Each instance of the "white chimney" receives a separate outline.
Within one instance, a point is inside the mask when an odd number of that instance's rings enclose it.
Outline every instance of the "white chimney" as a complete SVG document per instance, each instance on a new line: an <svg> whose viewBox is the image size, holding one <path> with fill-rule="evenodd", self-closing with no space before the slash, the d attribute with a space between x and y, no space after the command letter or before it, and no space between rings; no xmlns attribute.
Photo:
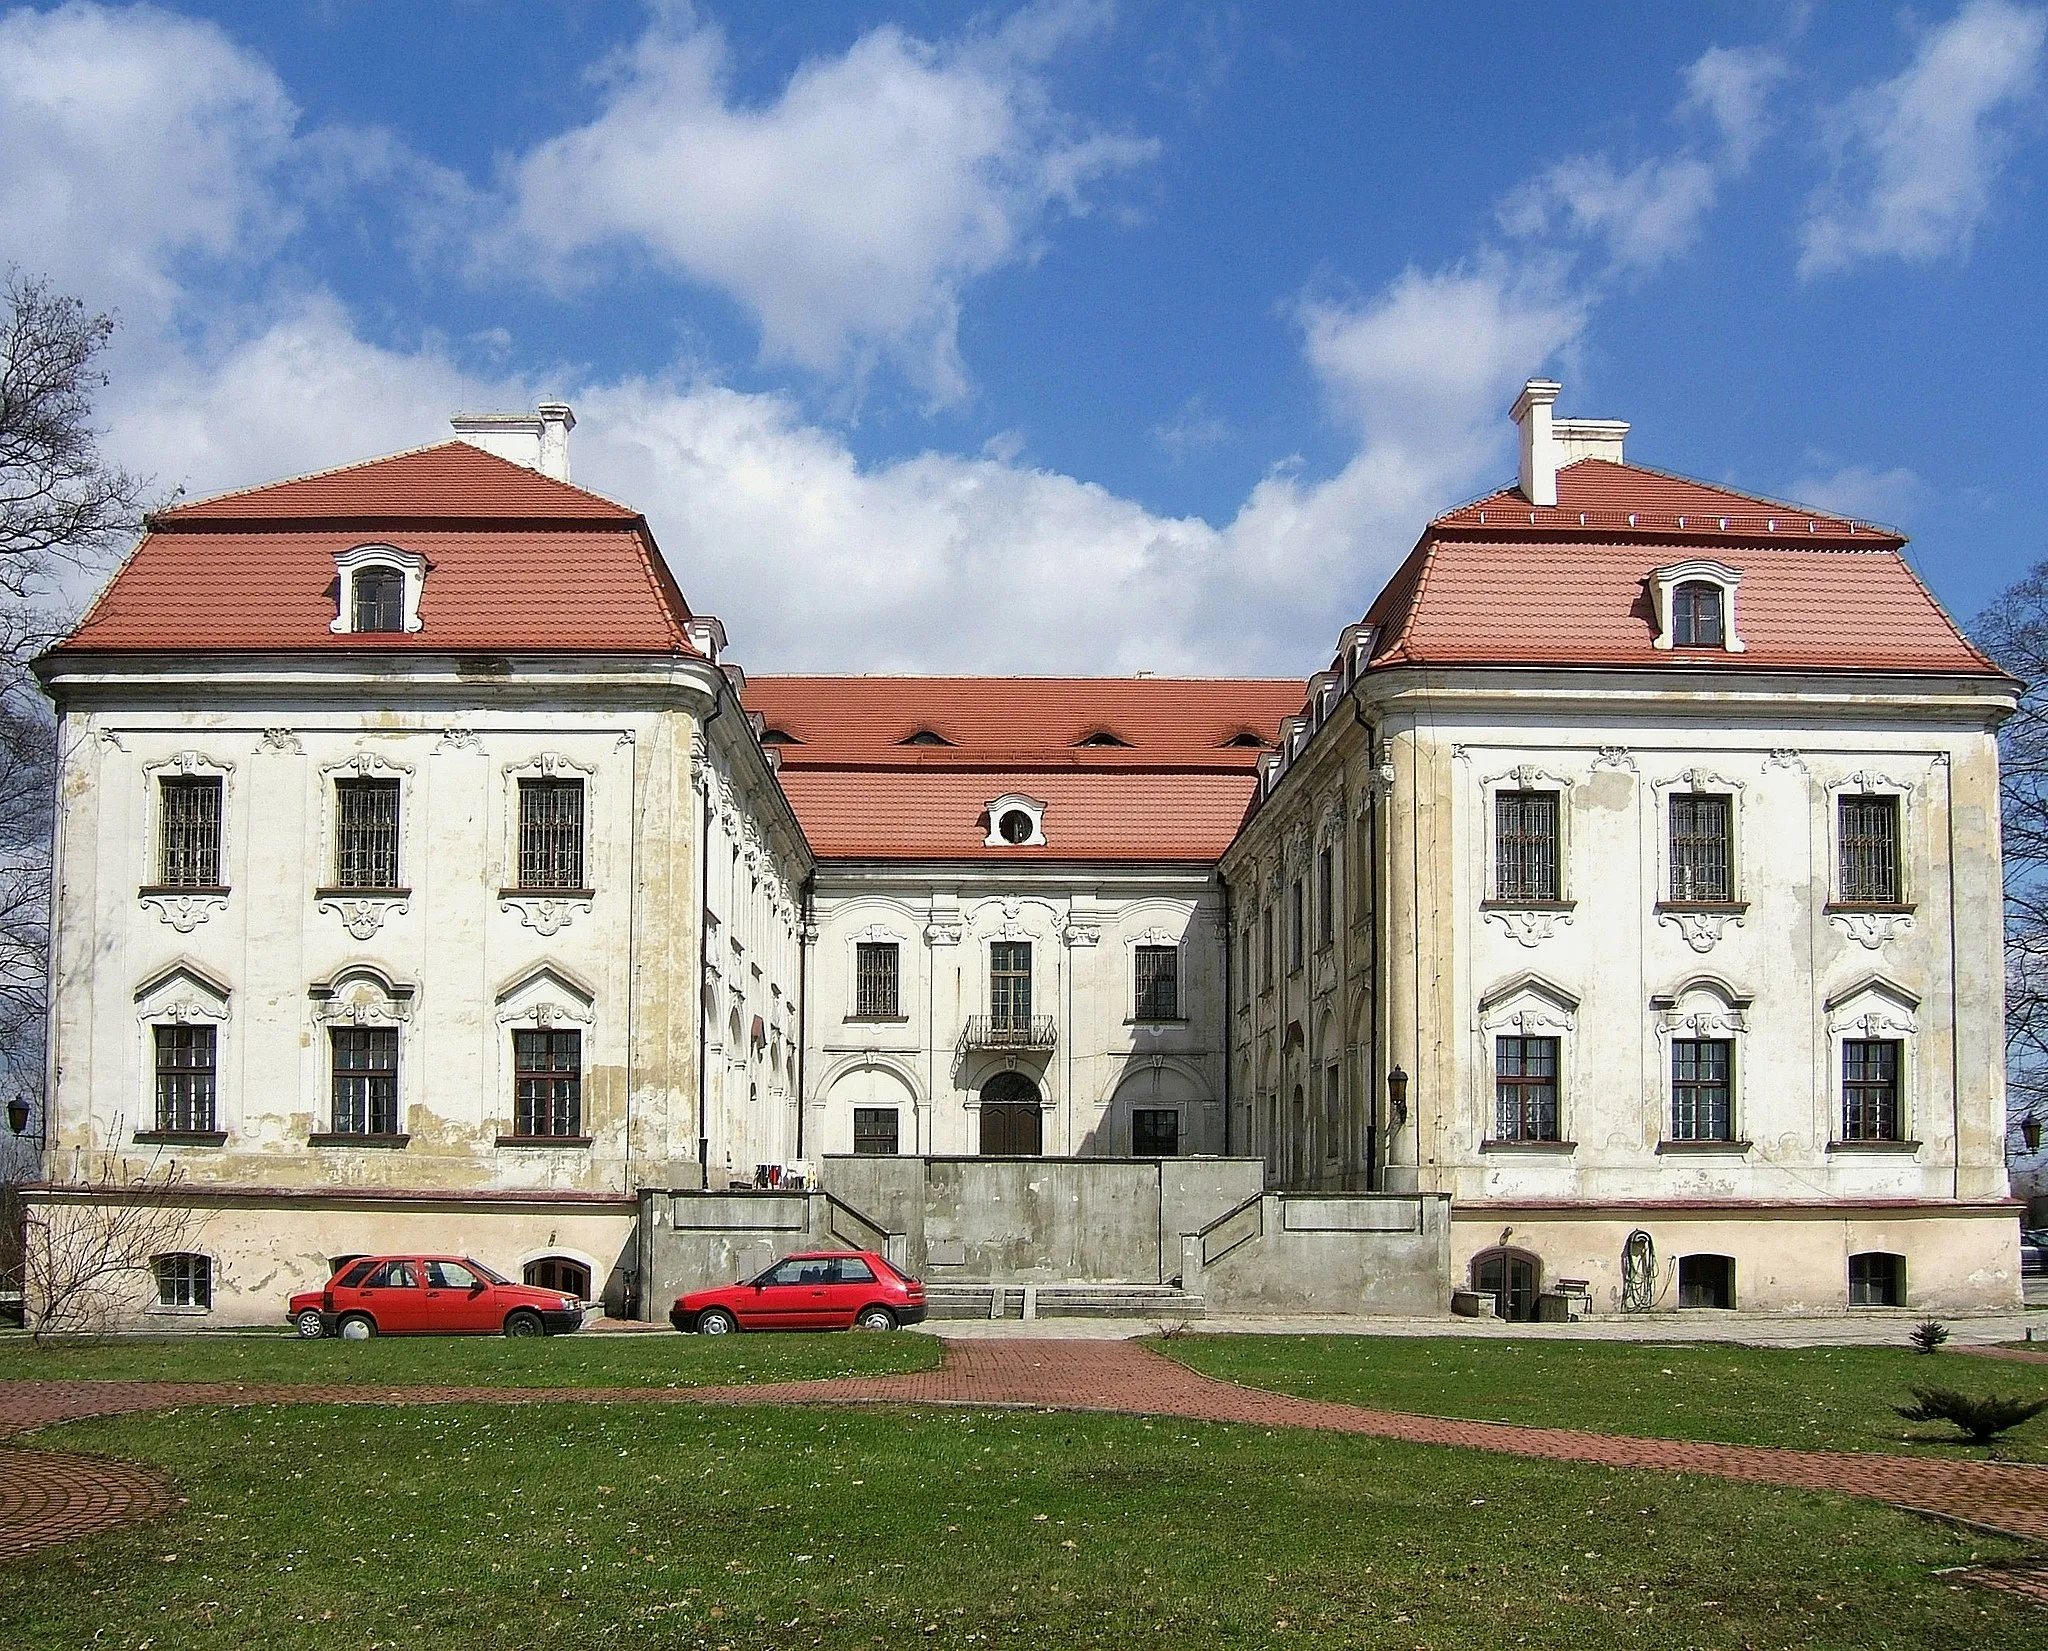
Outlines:
<svg viewBox="0 0 2048 1651"><path fill-rule="evenodd" d="M1562 387L1552 380L1528 379L1511 410L1511 417L1520 427L1520 489L1530 504L1548 509L1557 505L1556 474L1558 460L1552 425L1552 408Z"/></svg>
<svg viewBox="0 0 2048 1651"><path fill-rule="evenodd" d="M568 433L576 423L571 407L561 402L542 402L533 413L460 413L451 418L451 427L459 438L506 460L565 482L569 479Z"/></svg>
<svg viewBox="0 0 2048 1651"><path fill-rule="evenodd" d="M1582 459L1597 459L1616 464L1623 464L1624 441L1630 425L1620 419L1552 419L1551 429L1557 468L1561 468Z"/></svg>

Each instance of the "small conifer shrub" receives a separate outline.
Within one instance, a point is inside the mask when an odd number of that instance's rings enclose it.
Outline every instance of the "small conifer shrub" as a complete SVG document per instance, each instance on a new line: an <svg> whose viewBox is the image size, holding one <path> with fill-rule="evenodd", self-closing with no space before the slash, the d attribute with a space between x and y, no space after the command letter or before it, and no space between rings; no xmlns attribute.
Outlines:
<svg viewBox="0 0 2048 1651"><path fill-rule="evenodd" d="M1895 1413L1911 1422L1947 1421L1953 1424L1975 1444L1988 1444L1995 1438L2048 1409L2048 1400L2030 1400L2004 1395L1972 1396L1948 1389L1915 1387L1910 1390L1917 1402L1912 1406L1894 1406Z"/></svg>
<svg viewBox="0 0 2048 1651"><path fill-rule="evenodd" d="M1929 1319L1915 1326L1909 1338L1916 1349L1923 1354L1934 1354L1951 1336L1947 1327L1938 1321Z"/></svg>

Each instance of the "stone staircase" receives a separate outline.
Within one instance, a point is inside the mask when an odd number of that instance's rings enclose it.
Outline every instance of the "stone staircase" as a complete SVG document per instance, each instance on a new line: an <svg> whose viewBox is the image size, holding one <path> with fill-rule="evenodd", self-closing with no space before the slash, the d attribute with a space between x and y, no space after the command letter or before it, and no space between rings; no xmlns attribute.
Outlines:
<svg viewBox="0 0 2048 1651"><path fill-rule="evenodd" d="M928 1315L932 1320L1071 1318L1132 1318L1174 1322L1204 1317L1203 1299L1169 1284L1131 1282L1020 1284L960 1282L935 1283L926 1280Z"/></svg>

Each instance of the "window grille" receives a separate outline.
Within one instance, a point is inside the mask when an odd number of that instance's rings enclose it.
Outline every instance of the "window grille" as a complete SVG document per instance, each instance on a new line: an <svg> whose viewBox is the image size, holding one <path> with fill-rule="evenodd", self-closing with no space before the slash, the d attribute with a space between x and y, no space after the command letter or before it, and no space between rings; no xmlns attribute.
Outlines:
<svg viewBox="0 0 2048 1651"><path fill-rule="evenodd" d="M1844 1141L1895 1141L1901 1139L1900 1118L1899 1071L1901 1044L1894 1040L1845 1040L1843 1048Z"/></svg>
<svg viewBox="0 0 2048 1651"><path fill-rule="evenodd" d="M1857 795L1840 798L1840 900L1853 903L1892 904L1899 900L1898 849L1898 799L1893 796Z"/></svg>
<svg viewBox="0 0 2048 1651"><path fill-rule="evenodd" d="M1140 1108L1132 1111L1132 1153L1133 1157L1178 1156L1180 1151L1180 1116L1177 1109Z"/></svg>
<svg viewBox="0 0 2048 1651"><path fill-rule="evenodd" d="M879 1108L857 1107L854 1111L853 1134L853 1150L856 1155L897 1155L899 1151L899 1109L892 1107Z"/></svg>
<svg viewBox="0 0 2048 1651"><path fill-rule="evenodd" d="M221 886L220 865L222 781L217 777L183 777L161 779L160 886L213 888Z"/></svg>
<svg viewBox="0 0 2048 1651"><path fill-rule="evenodd" d="M398 1035L396 1028L333 1028L331 1034L333 1103L332 1128L336 1134L390 1135L399 1133L397 1077Z"/></svg>
<svg viewBox="0 0 2048 1651"><path fill-rule="evenodd" d="M1326 847L1319 852L1317 866L1317 892L1316 905L1317 943L1319 947L1327 947L1332 943L1334 935L1334 871L1332 850Z"/></svg>
<svg viewBox="0 0 2048 1651"><path fill-rule="evenodd" d="M209 1025L176 1024L155 1026L157 1130L172 1133L213 1133L216 1119L216 1027Z"/></svg>
<svg viewBox="0 0 2048 1651"><path fill-rule="evenodd" d="M154 1258L152 1268L157 1285L159 1305L165 1307L211 1309L212 1263L210 1257L193 1254L171 1254Z"/></svg>
<svg viewBox="0 0 2048 1651"><path fill-rule="evenodd" d="M1670 899L1681 902L1726 902L1732 899L1731 835L1732 803L1728 796L1678 793L1671 796L1669 821L1671 878Z"/></svg>
<svg viewBox="0 0 2048 1651"><path fill-rule="evenodd" d="M1679 1141L1726 1141L1732 1139L1732 1040L1674 1040L1672 1046L1672 1114L1671 1139Z"/></svg>
<svg viewBox="0 0 2048 1651"><path fill-rule="evenodd" d="M1559 898L1558 793L1547 791L1503 791L1496 794L1496 894L1499 898L1554 900Z"/></svg>
<svg viewBox="0 0 2048 1651"><path fill-rule="evenodd" d="M399 783L393 780L358 780L337 781L337 887L355 889L390 889L398 887Z"/></svg>
<svg viewBox="0 0 2048 1651"><path fill-rule="evenodd" d="M991 980L990 1017L992 1032L1015 1032L1029 1030L1031 1021L1031 945L1027 942L993 942L990 949Z"/></svg>
<svg viewBox="0 0 2048 1651"><path fill-rule="evenodd" d="M856 944L856 1018L893 1018L899 1015L898 973L899 947L894 943L864 943Z"/></svg>
<svg viewBox="0 0 2048 1651"><path fill-rule="evenodd" d="M581 780L522 779L519 783L520 854L519 869L521 889L579 889L585 888L583 858L584 785Z"/></svg>
<svg viewBox="0 0 2048 1651"><path fill-rule="evenodd" d="M401 573L388 569L366 568L358 571L353 580L354 602L353 629L357 632L401 632L404 628L403 596L404 578Z"/></svg>
<svg viewBox="0 0 2048 1651"><path fill-rule="evenodd" d="M1496 1038L1496 1139L1504 1141L1554 1141L1559 1139L1558 1076L1559 1039L1552 1037L1501 1037Z"/></svg>
<svg viewBox="0 0 2048 1651"><path fill-rule="evenodd" d="M1674 594L1673 637L1677 646L1720 647L1724 645L1723 593L1719 587L1704 582L1688 582L1680 585Z"/></svg>
<svg viewBox="0 0 2048 1651"><path fill-rule="evenodd" d="M582 1131L580 1100L581 1031L522 1030L514 1032L516 1081L515 1134L526 1137L580 1137Z"/></svg>
<svg viewBox="0 0 2048 1651"><path fill-rule="evenodd" d="M1177 984L1178 947L1149 945L1135 947L1136 995L1136 1018L1140 1020L1175 1020L1179 1015Z"/></svg>

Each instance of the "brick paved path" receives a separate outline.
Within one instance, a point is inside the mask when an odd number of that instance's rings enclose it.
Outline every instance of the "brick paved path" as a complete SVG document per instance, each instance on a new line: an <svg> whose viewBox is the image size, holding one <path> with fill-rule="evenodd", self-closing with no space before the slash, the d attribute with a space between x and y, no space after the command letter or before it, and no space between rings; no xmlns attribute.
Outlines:
<svg viewBox="0 0 2048 1651"><path fill-rule="evenodd" d="M2048 1469L1974 1461L1806 1451L1610 1436L1580 1431L1422 1417L1248 1389L1200 1375L1135 1343L1118 1341L948 1341L941 1369L901 1375L696 1389L541 1389L197 1383L0 1383L0 1435L67 1419L194 1405L345 1403L546 1403L822 1404L891 1402L1003 1406L1161 1415L1219 1422L1312 1429L1475 1449L1549 1460L1687 1473L1880 1500L2048 1541ZM18 1539L0 1502L0 1553ZM0 1452L10 1466L22 1453ZM141 1469L131 1491L140 1498Z"/></svg>

